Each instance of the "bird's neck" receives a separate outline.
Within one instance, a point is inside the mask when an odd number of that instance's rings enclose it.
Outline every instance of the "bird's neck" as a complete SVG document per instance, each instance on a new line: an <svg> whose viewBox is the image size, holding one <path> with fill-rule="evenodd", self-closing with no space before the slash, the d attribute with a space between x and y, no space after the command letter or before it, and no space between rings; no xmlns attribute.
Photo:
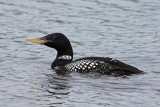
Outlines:
<svg viewBox="0 0 160 107"><path fill-rule="evenodd" d="M57 57L56 58L60 57L65 55L70 56L73 58L73 52L72 48L68 49L57 50Z"/></svg>
<svg viewBox="0 0 160 107"><path fill-rule="evenodd" d="M73 53L72 48L67 49L57 50L57 56L53 63L52 64L51 68L53 69L58 66L63 66L72 61L73 57Z"/></svg>

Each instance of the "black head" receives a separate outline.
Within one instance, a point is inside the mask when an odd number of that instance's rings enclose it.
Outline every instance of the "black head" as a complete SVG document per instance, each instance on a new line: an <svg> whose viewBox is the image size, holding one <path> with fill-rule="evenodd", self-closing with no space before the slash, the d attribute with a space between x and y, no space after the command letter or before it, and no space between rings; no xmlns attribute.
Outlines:
<svg viewBox="0 0 160 107"><path fill-rule="evenodd" d="M70 42L66 36L61 33L52 33L54 34L50 34L46 36L41 38L42 39L47 41L47 42L43 44L49 47L54 48L58 51L65 51L66 49L66 51L71 49L72 48Z"/></svg>
<svg viewBox="0 0 160 107"><path fill-rule="evenodd" d="M73 57L73 52L70 42L66 36L61 33L52 33L54 34L50 34L46 36L39 38L27 38L25 39L35 43L43 44L49 47L54 48L56 49L58 53L56 58L54 62L52 64L52 68L56 67L57 66L62 66L72 61Z"/></svg>
<svg viewBox="0 0 160 107"><path fill-rule="evenodd" d="M52 33L54 34L50 34L46 36L39 38L27 38L25 39L35 43L43 44L49 47L54 48L57 50L58 54L57 56L68 55L73 56L73 53L71 45L69 40L64 34L60 33Z"/></svg>

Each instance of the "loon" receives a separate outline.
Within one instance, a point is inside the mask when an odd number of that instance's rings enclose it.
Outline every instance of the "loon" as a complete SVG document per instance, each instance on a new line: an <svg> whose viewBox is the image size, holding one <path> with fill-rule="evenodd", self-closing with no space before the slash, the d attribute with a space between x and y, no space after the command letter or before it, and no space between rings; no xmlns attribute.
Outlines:
<svg viewBox="0 0 160 107"><path fill-rule="evenodd" d="M76 61L72 61L73 59L73 52L71 44L69 40L64 34L60 33L54 33L43 37L25 38L27 40L35 43L42 44L49 47L53 48L57 50L57 54L56 58L53 62L51 66L51 68L55 70L58 73L68 73L75 72L84 73L93 72L97 72L101 74L104 74L116 76L130 75L133 74L140 74L144 73L144 72L130 65L124 63L116 59L111 58L107 57L87 57L75 60Z"/></svg>

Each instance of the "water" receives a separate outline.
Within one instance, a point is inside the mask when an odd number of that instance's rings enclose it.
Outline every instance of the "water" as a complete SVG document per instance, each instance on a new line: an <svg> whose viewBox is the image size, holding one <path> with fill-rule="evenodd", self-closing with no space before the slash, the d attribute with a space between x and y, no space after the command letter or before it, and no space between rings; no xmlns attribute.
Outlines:
<svg viewBox="0 0 160 107"><path fill-rule="evenodd" d="M102 0L67 0L1 0L0 3L0 107L54 107L52 106L58 107L62 106L67 107L82 107L86 106L93 107L122 107L126 106L135 107L152 107L160 105L160 71L159 73L160 65L160 17L160 0L123 0L119 1L115 0L106 1ZM140 69L141 69L148 73L144 75L134 75L126 78L105 76L97 77L91 74L90 76L73 73L69 76L61 76L56 74L50 67L50 66L56 55L56 51L47 47L29 42L23 39L27 37L40 37L55 32L60 32L65 34L71 41L74 52L74 59L89 56L106 56L115 58L127 63L135 66Z"/></svg>

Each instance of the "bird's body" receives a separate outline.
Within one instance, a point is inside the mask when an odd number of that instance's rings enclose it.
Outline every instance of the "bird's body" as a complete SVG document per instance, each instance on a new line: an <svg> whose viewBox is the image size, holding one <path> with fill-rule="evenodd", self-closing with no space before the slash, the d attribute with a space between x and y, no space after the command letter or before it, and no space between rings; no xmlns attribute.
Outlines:
<svg viewBox="0 0 160 107"><path fill-rule="evenodd" d="M144 72L130 65L124 63L118 60L112 58L106 57L89 57L83 58L73 61L73 51L70 42L67 37L60 33L55 33L51 34L41 38L27 38L27 40L38 43L43 44L49 47L54 48L57 50L57 56L53 63L52 62L51 68L55 70L58 73L66 73L77 72L81 73L96 72L103 74L120 76L123 75L137 74L144 73Z"/></svg>

